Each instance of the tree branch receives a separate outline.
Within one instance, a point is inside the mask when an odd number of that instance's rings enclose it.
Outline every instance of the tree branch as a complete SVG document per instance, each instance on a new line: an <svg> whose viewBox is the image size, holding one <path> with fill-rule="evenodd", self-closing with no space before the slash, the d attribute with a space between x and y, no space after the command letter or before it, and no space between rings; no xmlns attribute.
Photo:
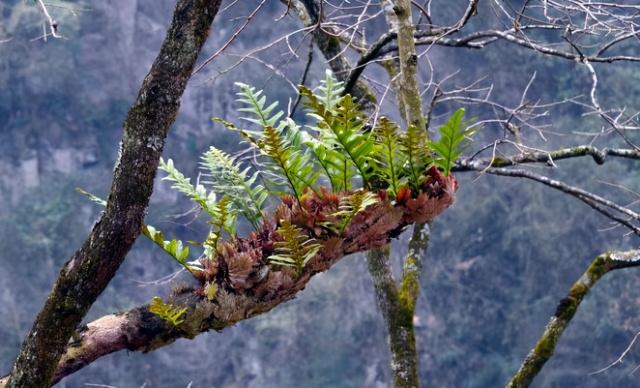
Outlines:
<svg viewBox="0 0 640 388"><path fill-rule="evenodd" d="M36 388L49 386L59 360L72 334L98 296L100 295L114 275L141 231L144 215L153 187L153 182L168 130L178 112L181 97L188 81L199 52L207 37L211 23L219 8L220 0L180 0L176 7L171 25L159 54L144 81L136 101L130 110L124 124L124 132L118 160L106 209L83 245L63 267L47 301L26 338L12 371L7 387Z"/></svg>
<svg viewBox="0 0 640 388"><path fill-rule="evenodd" d="M614 270L640 266L640 250L605 253L595 258L580 278L573 284L565 298L561 300L554 314L547 325L541 337L507 385L508 388L521 388L528 387L555 351L558 341L571 321L585 296L602 276Z"/></svg>
<svg viewBox="0 0 640 388"><path fill-rule="evenodd" d="M628 208L602 197L579 188L567 184L563 182L530 172L525 170L500 168L485 168L481 171L491 174L503 176L523 178L529 179L545 185L570 195L580 200L605 216L623 225L631 230L636 234L640 235L640 227L633 223L640 221L640 215Z"/></svg>
<svg viewBox="0 0 640 388"><path fill-rule="evenodd" d="M489 159L479 159L469 158L458 160L452 170L455 171L468 171L481 170L487 167L506 167L532 163L543 163L553 165L555 161L560 160L586 156L591 156L596 163L600 165L606 162L608 156L620 157L629 159L640 160L640 151L635 149L613 148L599 148L588 145L581 145L550 151L538 151L522 153L514 156L504 157L496 157Z"/></svg>
<svg viewBox="0 0 640 388"><path fill-rule="evenodd" d="M344 256L386 245L393 238L398 236L406 226L415 222L428 222L451 205L457 184L454 178L443 176L433 169L427 172L431 183L417 198L408 199L394 204L383 195L377 203L355 215L340 236L319 226L310 214L312 206L318 220L326 220L337 211L338 203L350 193L325 193L322 197L312 193L301 205L294 201L284 198L281 205L264 224L263 228L245 239L240 238L227 241L218 246L218 255L215 259L203 258L198 287L189 286L174 290L167 303L187 308L183 323L174 327L148 311L148 306L141 306L124 313L105 316L81 328L73 335L63 356L51 381L55 382L106 355L121 350L148 352L170 344L180 338L192 338L210 330L221 330L238 322L269 311L278 305L290 300L303 289L314 275L327 270ZM267 258L274 253L274 243L281 240L275 225L287 221L296 224L307 231L322 248L298 273L294 268L268 264ZM217 290L211 299L205 289L214 286ZM410 324L413 312L401 318Z"/></svg>

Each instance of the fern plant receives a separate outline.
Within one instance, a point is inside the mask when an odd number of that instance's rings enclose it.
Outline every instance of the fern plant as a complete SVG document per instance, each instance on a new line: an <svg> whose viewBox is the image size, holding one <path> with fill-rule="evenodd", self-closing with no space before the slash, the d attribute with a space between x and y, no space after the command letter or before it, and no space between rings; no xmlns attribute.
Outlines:
<svg viewBox="0 0 640 388"><path fill-rule="evenodd" d="M373 131L375 139L379 152L373 158L377 162L373 165L378 174L387 185L394 197L397 196L398 191L406 180L403 176L403 168L407 157L402 151L400 138L397 125L385 117L381 117L377 125Z"/></svg>
<svg viewBox="0 0 640 388"><path fill-rule="evenodd" d="M260 228L260 221L263 215L262 210L268 196L268 192L263 185L258 183L259 172L249 174L250 168L242 169L236 158L233 158L226 153L214 147L210 147L208 151L203 154L201 165L205 171L204 175L205 179L204 183L210 185L211 189L218 193L225 193L238 211L252 224L255 229Z"/></svg>
<svg viewBox="0 0 640 388"><path fill-rule="evenodd" d="M283 111L279 110L274 113L278 106L278 102L277 101L267 105L267 101L263 91L261 90L257 90L255 87L239 82L234 83L241 90L237 93L238 99L236 100L245 106L238 109L241 112L249 113L252 116L243 117L241 118L262 127L275 127L279 119L284 115Z"/></svg>
<svg viewBox="0 0 640 388"><path fill-rule="evenodd" d="M424 172L432 160L431 150L428 147L427 135L426 131L415 126L411 125L407 129L406 133L401 138L400 144L402 152L406 160L403 174L407 177L410 188L417 193L421 188L424 178Z"/></svg>
<svg viewBox="0 0 640 388"><path fill-rule="evenodd" d="M187 307L182 307L182 308L163 302L161 298L156 296L152 300L148 308L150 312L164 320L173 326L178 326L184 322L184 318L183 317L187 310Z"/></svg>
<svg viewBox="0 0 640 388"><path fill-rule="evenodd" d="M343 153L343 158L333 161L335 165L343 165L342 178L345 182L345 190L350 189L350 184L347 180L348 172L348 163L352 164L357 170L361 178L364 187L369 188L369 179L372 173L370 163L370 159L375 150L375 145L370 134L363 131L364 123L361 118L361 113L350 95L343 96L336 105L334 109L330 109L308 88L301 86L300 93L308 99L306 104L311 110L310 115L317 120L317 128L320 133L319 137L328 148L337 150ZM328 154L329 158L336 155Z"/></svg>
<svg viewBox="0 0 640 388"><path fill-rule="evenodd" d="M235 235L236 231L237 212L233 207L230 197L224 196L216 205L214 209L215 215L210 221L211 229L207 238L203 245L205 248L205 255L208 257L212 257L217 248L218 242L224 231L230 236Z"/></svg>
<svg viewBox="0 0 640 388"><path fill-rule="evenodd" d="M304 267L319 251L321 247L314 239L310 238L299 228L292 224L287 220L277 229L277 233L282 237L283 241L275 242L276 254L269 256L268 261L271 263L295 268L298 273L301 273Z"/></svg>
<svg viewBox="0 0 640 388"><path fill-rule="evenodd" d="M465 129L467 124L464 120L465 109L459 108L439 130L440 135L438 141L428 141L429 148L433 150L436 156L433 160L433 164L440 168L446 176L450 175L451 169L453 165L464 149L464 142L466 138L470 136L475 132L475 128Z"/></svg>
<svg viewBox="0 0 640 388"><path fill-rule="evenodd" d="M262 139L248 138L253 145L259 150L262 155L268 157L264 166L271 171L270 181L280 187L284 186L289 188L297 200L300 200L306 188L316 190L316 183L319 177L319 173L311 159L309 153L304 151L300 148L292 146L291 142L283 136L282 131L272 127L265 127L263 133Z"/></svg>
<svg viewBox="0 0 640 388"><path fill-rule="evenodd" d="M333 110L337 103L339 102L344 91L344 83L336 79L333 75L331 71L327 69L325 72L325 78L321 81L321 85L317 87L318 92L316 93L319 98L323 103L328 110Z"/></svg>
<svg viewBox="0 0 640 388"><path fill-rule="evenodd" d="M180 240L175 239L166 241L163 233L151 225L144 225L143 227L142 234L157 245L168 254L185 269L194 275L197 268L191 265L187 261L190 251L189 247L187 246Z"/></svg>
<svg viewBox="0 0 640 388"><path fill-rule="evenodd" d="M190 183L190 178L187 178L175 167L172 159L165 161L162 157L160 160L159 169L167 173L163 180L167 180L173 182L172 188L173 188L186 195L208 213L213 217L214 215L214 209L216 200L216 196L214 192L207 193L206 189L203 185L199 184L195 186Z"/></svg>
<svg viewBox="0 0 640 388"><path fill-rule="evenodd" d="M244 106L239 110L250 115L242 118L261 127L261 130L239 130L235 125L219 120L230 129L239 131L260 154L266 157L264 166L268 171L267 182L278 188L286 187L299 201L306 188L315 189L319 174L307 150L303 149L303 137L298 126L291 119L279 120L283 115L283 111L276 111L278 104L274 102L268 105L263 91L242 83L236 83L240 88L238 101ZM281 190L275 193L282 194Z"/></svg>

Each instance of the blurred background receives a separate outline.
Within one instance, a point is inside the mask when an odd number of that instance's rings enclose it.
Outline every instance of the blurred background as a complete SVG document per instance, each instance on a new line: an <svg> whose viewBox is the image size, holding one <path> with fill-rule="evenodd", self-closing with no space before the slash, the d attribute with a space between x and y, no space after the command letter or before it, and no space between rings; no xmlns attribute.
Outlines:
<svg viewBox="0 0 640 388"><path fill-rule="evenodd" d="M24 336L45 299L63 263L80 246L101 210L73 190L77 186L103 197L108 192L125 114L159 49L176 2L167 0L109 0L98 2L70 2L76 11L54 9L64 39L35 40L42 34L42 14L30 1L4 0L0 4L0 42L0 79L0 359L0 373L8 373ZM495 387L504 385L537 339L560 299L596 255L609 249L627 249L633 242L582 203L529 181L460 173L458 199L452 208L434 222L416 319L423 385L438 387ZM81 387L99 384L117 387L336 387L386 387L390 385L389 360L385 328L377 308L364 256L349 256L325 274L318 275L297 298L267 314L239 324L220 333L208 333L147 354L121 352L102 359L60 382L58 387ZM228 51L193 78L183 99L182 108L164 151L187 176L197 177L199 155L211 145L230 151L240 150L239 137L210 122L213 115L237 121L234 80L253 84L285 108L296 92L280 75L299 81L307 59L286 57L287 48L276 48L264 61L247 60L225 74L217 74L239 60L238 55L301 27L295 15L282 16L286 8L278 1L269 2ZM630 373L640 362L640 349L633 348L623 364L598 375L588 375L616 360L640 328L637 269L609 273L588 296L559 344L556 355L533 384L538 387L637 387L640 373ZM495 85L495 97L506 103L517 100L534 71L538 74L530 93L547 102L588 91L591 85L586 71L569 61L545 57L505 44L497 44L490 50L433 49L430 58L436 68L459 69L462 81L486 77L484 83ZM166 295L172 285L158 281L178 269L174 262L150 242L140 239L119 272L92 309L87 320L149 302L154 295ZM158 178L146 220L183 241L201 239L206 232L206 224L185 213L191 205ZM638 165L612 160L600 167L586 159L560 163L553 175L594 190L609 190L600 181L612 181L640 191ZM638 110L640 71L635 64L602 67L600 96L604 101ZM216 52L255 6L254 2L238 2L218 16L203 56ZM555 111L554 130L577 130L588 124L577 109L565 108ZM465 1L451 1L433 10L454 21L464 7ZM306 84L316 85L327 67L318 53ZM568 143L580 144L582 139L549 136L545 147ZM406 234L394 243L394 256L398 262L406 250ZM393 104L382 108L393 117ZM382 24L373 37L387 30ZM372 68L368 77L380 75Z"/></svg>

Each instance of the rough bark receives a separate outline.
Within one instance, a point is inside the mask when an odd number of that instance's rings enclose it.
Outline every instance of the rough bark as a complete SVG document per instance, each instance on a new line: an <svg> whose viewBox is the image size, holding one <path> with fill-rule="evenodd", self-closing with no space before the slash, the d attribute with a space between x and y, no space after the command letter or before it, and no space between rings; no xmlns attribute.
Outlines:
<svg viewBox="0 0 640 388"><path fill-rule="evenodd" d="M415 224L409 244L409 253L404 260L403 275L398 289L390 267L390 247L370 251L368 255L369 271L374 281L377 299L387 327L392 362L391 367L393 372L394 386L400 388L419 387L418 361L413 320L418 293L422 266L422 260L428 247L429 231L425 223ZM389 60L383 64L393 82L393 87L397 96L399 111L406 124L427 130L425 120L422 114L422 100L418 90L416 73L417 57L413 40L413 25L410 1L385 1L383 5L385 9L387 22L397 36L400 56L397 60ZM409 33L410 39L406 39Z"/></svg>
<svg viewBox="0 0 640 388"><path fill-rule="evenodd" d="M207 37L211 23L219 8L220 0L180 0L176 7L171 25L159 54L145 78L137 98L124 123L124 133L120 148L120 152L106 209L83 245L63 267L46 303L38 315L23 344L21 351L11 372L8 387L36 388L49 386L53 375L70 338L91 306L115 274L141 230L144 216L153 187L153 181L169 127L173 123L180 105L180 100L200 50Z"/></svg>
<svg viewBox="0 0 640 388"><path fill-rule="evenodd" d="M426 253L429 239L429 229L423 224L416 224L409 245L409 252L404 262L402 279L399 288L397 285L391 271L389 246L379 249L373 249L368 254L368 267L373 280L378 305L383 315L389 336L389 346L391 354L391 364L395 388L413 388L419 386L419 367L413 318L420 287L419 283L422 267L422 259Z"/></svg>
<svg viewBox="0 0 640 388"><path fill-rule="evenodd" d="M192 338L210 330L221 330L238 322L269 311L278 305L294 298L306 285L314 275L327 270L344 256L386 245L393 238L399 235L405 227L416 222L428 222L452 204L457 185L453 177L444 177L434 168L427 172L430 178L421 195L401 202L391 201L382 192L378 202L354 216L344 231L338 232L320 226L337 220L330 218L335 214L340 202L348 193L326 193L321 196L313 194L299 204L291 198L284 198L282 204L260 230L251 234L248 238L238 238L220 243L216 258L203 258L198 286L186 286L175 290L167 302L177 307L188 307L183 322L175 327L148 311L148 306L141 306L124 313L105 316L79 329L73 335L51 381L55 382L106 355L121 350L148 352L167 345L180 338ZM271 265L266 259L275 252L275 242L283 239L278 234L277 224L291 222L322 247L319 251L298 273L294 268ZM405 327L410 327L414 315L405 307L414 308L408 304L402 304L398 314L393 314L394 326L399 330L397 338L407 338L397 347L415 355L404 343L416 343L412 333L402 334ZM213 285L217 291L212 297L205 290ZM417 287L407 295L417 295ZM403 301L402 295L394 300Z"/></svg>
<svg viewBox="0 0 640 388"><path fill-rule="evenodd" d="M577 311L583 299L591 289L606 273L618 269L640 266L640 251L634 251L605 253L595 258L587 269L577 281L571 287L566 297L561 300L546 327L542 335L534 347L527 356L518 370L506 386L510 388L523 388L529 386L555 351L557 343Z"/></svg>

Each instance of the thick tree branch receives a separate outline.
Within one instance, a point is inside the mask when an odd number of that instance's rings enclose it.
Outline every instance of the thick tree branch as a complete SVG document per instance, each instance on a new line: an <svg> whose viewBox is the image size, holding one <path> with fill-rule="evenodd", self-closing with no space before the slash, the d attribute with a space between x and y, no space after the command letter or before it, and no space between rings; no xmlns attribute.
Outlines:
<svg viewBox="0 0 640 388"><path fill-rule="evenodd" d="M245 239L240 238L227 241L218 246L218 255L215 259L203 258L198 286L175 290L167 303L188 308L183 323L175 327L149 312L147 306L141 306L124 313L105 316L80 329L72 336L66 351L60 361L52 381L57 381L108 354L121 350L148 352L167 345L180 338L191 338L210 330L221 330L238 322L266 312L278 305L292 299L302 290L314 275L327 270L344 256L386 245L393 238L399 235L406 226L416 222L428 222L451 205L457 184L452 177L444 177L434 169L428 171L429 183L418 197L404 200L400 203L390 201L382 193L378 202L354 216L344 231L339 234L319 225L328 223L337 210L341 199L349 193L325 193L320 196L312 193L301 205L289 198L283 199L283 203L261 229ZM288 221L305 230L322 248L298 273L294 268L268 264L267 258L274 253L274 244L283 238L277 234L276 224ZM406 314L400 317L404 326L411 325L413 313L405 309ZM217 290L212 297L205 290L212 286Z"/></svg>
<svg viewBox="0 0 640 388"><path fill-rule="evenodd" d="M508 388L521 388L528 387L555 351L557 343L577 311L583 299L600 278L610 271L620 269L640 266L640 250L606 253L596 257L580 278L573 284L565 298L561 300L555 312L535 346L529 353L519 369L507 385Z"/></svg>
<svg viewBox="0 0 640 388"><path fill-rule="evenodd" d="M130 110L124 124L124 133L107 207L84 244L63 267L45 305L39 314L24 342L22 349L12 370L8 387L35 388L49 386L59 360L72 334L96 299L100 295L114 275L141 231L144 215L153 187L153 182L168 130L178 112L181 97L188 81L199 52L207 37L211 23L219 8L220 0L180 0L176 7L171 25L159 54L145 78L136 101Z"/></svg>

